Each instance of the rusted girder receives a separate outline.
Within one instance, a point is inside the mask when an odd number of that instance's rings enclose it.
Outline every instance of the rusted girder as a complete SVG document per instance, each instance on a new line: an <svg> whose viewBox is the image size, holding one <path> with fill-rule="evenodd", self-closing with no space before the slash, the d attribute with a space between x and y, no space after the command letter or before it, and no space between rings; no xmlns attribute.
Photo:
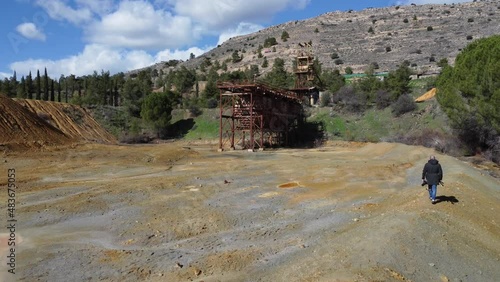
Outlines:
<svg viewBox="0 0 500 282"><path fill-rule="evenodd" d="M295 91L276 88L259 83L231 83L225 82L218 84L220 95L220 120L219 149L262 149L265 147L289 145L290 139L289 135L297 126L299 119L303 118L303 111L302 104L307 93L306 89L302 89Z"/></svg>

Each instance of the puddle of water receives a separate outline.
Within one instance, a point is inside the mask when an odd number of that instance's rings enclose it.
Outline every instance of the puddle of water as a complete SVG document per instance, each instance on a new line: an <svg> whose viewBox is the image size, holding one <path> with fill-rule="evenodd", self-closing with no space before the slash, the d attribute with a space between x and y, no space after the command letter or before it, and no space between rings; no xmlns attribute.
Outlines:
<svg viewBox="0 0 500 282"><path fill-rule="evenodd" d="M287 182L289 183L285 183L278 185L278 188L285 189L295 188L300 186L301 185L297 182Z"/></svg>

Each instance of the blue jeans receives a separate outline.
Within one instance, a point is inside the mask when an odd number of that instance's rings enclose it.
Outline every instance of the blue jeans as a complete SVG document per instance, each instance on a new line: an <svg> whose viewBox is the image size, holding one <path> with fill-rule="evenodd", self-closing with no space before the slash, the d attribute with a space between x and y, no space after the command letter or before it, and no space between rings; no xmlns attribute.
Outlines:
<svg viewBox="0 0 500 282"><path fill-rule="evenodd" d="M433 184L435 185L428 185L429 197L432 199L430 200L435 200L436 198L437 188L437 184Z"/></svg>

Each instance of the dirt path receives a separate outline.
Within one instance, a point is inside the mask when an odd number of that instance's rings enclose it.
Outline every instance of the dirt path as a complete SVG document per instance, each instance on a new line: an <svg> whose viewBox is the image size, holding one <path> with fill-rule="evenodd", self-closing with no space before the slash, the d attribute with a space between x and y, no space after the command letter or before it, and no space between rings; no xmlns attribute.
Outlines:
<svg viewBox="0 0 500 282"><path fill-rule="evenodd" d="M445 185L437 189L442 202L432 206L420 184L421 168L432 151L426 148L384 143L378 144L334 143L318 149L253 152L239 151L217 153L214 146L182 143L134 146L85 145L74 148L41 152L36 155L18 154L0 157L2 172L9 167L16 168L19 189L17 194L18 234L24 239L17 249L17 273L15 277L18 281L252 281L493 281L500 276L500 182L469 164L447 156L437 155L445 171ZM0 201L6 204L6 193L1 193ZM6 179L0 177L0 185L5 189Z"/></svg>

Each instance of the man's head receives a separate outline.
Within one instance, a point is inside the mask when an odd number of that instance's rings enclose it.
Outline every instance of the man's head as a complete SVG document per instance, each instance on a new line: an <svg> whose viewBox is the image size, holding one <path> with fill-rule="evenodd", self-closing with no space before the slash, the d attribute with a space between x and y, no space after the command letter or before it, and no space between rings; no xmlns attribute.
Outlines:
<svg viewBox="0 0 500 282"><path fill-rule="evenodd" d="M435 160L436 159L434 155L431 155L429 159L431 160Z"/></svg>

